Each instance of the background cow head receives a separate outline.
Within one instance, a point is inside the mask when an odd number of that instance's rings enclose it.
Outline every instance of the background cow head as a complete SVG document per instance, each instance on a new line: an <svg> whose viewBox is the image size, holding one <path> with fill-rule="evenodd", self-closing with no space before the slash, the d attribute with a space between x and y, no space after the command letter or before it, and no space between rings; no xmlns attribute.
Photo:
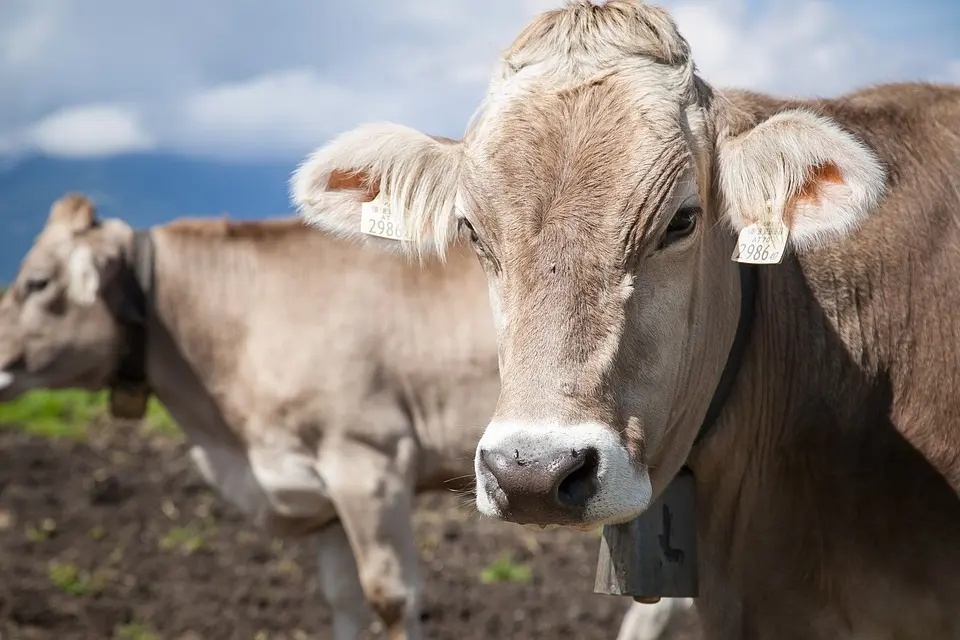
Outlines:
<svg viewBox="0 0 960 640"><path fill-rule="evenodd" d="M120 297L118 277L133 231L120 220L97 220L94 204L82 195L68 194L53 204L46 225L23 260L17 276L0 301L0 401L9 400L29 389L40 387L98 389L103 387L117 366L121 341L121 330L112 312Z"/></svg>

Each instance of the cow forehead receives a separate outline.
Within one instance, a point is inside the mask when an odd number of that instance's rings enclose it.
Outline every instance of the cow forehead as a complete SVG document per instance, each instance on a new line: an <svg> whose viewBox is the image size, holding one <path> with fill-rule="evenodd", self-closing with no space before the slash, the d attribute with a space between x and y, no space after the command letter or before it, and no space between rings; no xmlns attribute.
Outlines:
<svg viewBox="0 0 960 640"><path fill-rule="evenodd" d="M22 259L16 279L37 277L48 278L61 278L66 277L67 266L71 253L81 242L68 230L52 227L47 227L39 234L30 248Z"/></svg>
<svg viewBox="0 0 960 640"><path fill-rule="evenodd" d="M75 241L71 233L58 228L47 228L40 233L27 253L24 258L24 265L37 266L52 266L60 262L65 262L68 258L70 252L75 245Z"/></svg>
<svg viewBox="0 0 960 640"><path fill-rule="evenodd" d="M692 160L679 116L680 108L669 101L647 101L625 78L610 77L561 90L541 85L514 97L488 114L469 143L467 168L462 185L473 213L496 245L526 253L535 252L551 260L573 249L586 259L597 260L604 251L610 254L601 263L616 260L634 228L660 213L655 204L675 188Z"/></svg>
<svg viewBox="0 0 960 640"><path fill-rule="evenodd" d="M20 273L26 273L34 271L39 271L54 270L60 263L64 261L65 256L61 256L62 251L58 251L59 244L40 238L30 248L21 260L21 264Z"/></svg>

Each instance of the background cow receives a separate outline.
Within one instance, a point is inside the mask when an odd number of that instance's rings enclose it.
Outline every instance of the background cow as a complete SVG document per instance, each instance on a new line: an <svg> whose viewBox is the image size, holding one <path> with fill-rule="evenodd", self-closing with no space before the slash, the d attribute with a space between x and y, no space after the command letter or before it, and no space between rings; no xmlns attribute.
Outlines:
<svg viewBox="0 0 960 640"><path fill-rule="evenodd" d="M723 638L960 637L960 397L960 91L958 87L892 83L829 100L790 100L712 87L696 74L689 48L666 11L640 2L616 0L599 5L579 0L535 18L504 53L481 109L459 145L442 145L409 128L388 124L359 126L314 153L293 177L293 197L303 216L319 227L358 235L359 203L380 194L412 240L377 245L439 254L460 231L470 238L487 278L497 330L503 386L496 410L476 450L477 504L482 513L514 522L584 527L625 522L643 512L685 463L693 467L699 493L700 611L707 634ZM719 387L723 406L712 431L699 430ZM347 173L364 178L346 189L334 177ZM731 363L730 385L720 384L725 363ZM732 255L769 265L737 265ZM354 206L323 207L331 197Z"/></svg>
<svg viewBox="0 0 960 640"><path fill-rule="evenodd" d="M278 536L319 536L320 588L333 609L336 640L354 639L367 624L367 599L395 637L420 638L418 561L410 521L411 502L416 491L456 488L472 482L472 455L482 424L492 412L499 385L494 337L483 277L470 252L457 250L445 269L418 265L306 229L298 220L235 223L219 220L173 222L139 235L121 220L97 220L92 202L75 193L59 199L0 307L0 401L7 401L32 388L116 388L129 404L137 393L154 392L191 439L193 458L208 481L259 526ZM638 604L621 638L657 638L670 619Z"/></svg>

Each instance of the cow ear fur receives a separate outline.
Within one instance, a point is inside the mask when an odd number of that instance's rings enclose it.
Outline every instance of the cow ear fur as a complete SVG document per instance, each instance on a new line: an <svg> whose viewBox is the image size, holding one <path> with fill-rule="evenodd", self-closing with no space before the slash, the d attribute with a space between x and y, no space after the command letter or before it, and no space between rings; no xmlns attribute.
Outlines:
<svg viewBox="0 0 960 640"><path fill-rule="evenodd" d="M864 143L830 119L798 108L772 116L747 132L720 143L718 161L720 186L727 208L728 219L737 231L759 221L759 217L768 206L781 213L784 223L789 227L792 246L799 251L827 243L855 230L877 206L886 189L886 171L875 153Z"/></svg>
<svg viewBox="0 0 960 640"><path fill-rule="evenodd" d="M344 133L326 145L317 149L297 168L290 181L291 199L301 218L313 227L342 236L357 237L382 248L407 252L443 254L456 229L454 210L461 157L460 142L439 139L401 125L379 123L365 125ZM404 225L407 241L396 241L366 234L361 229L361 205L379 197Z"/></svg>

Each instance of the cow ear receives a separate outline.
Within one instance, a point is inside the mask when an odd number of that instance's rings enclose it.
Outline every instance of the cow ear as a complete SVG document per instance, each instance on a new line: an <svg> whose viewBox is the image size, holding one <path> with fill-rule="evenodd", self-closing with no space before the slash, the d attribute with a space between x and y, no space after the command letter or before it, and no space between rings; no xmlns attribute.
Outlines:
<svg viewBox="0 0 960 640"><path fill-rule="evenodd" d="M96 221L96 206L85 196L78 193L67 193L52 204L47 221L47 227L61 227L66 228L73 233L82 233L92 228Z"/></svg>
<svg viewBox="0 0 960 640"><path fill-rule="evenodd" d="M88 306L95 301L100 288L100 275L91 248L85 244L79 244L70 254L67 271L67 291L68 297L79 305Z"/></svg>
<svg viewBox="0 0 960 640"><path fill-rule="evenodd" d="M379 123L364 125L343 134L313 152L295 171L290 182L291 200L302 219L312 226L342 236L356 237L382 248L407 252L443 254L446 246L453 238L456 228L454 210L461 157L460 142L436 138L400 125ZM401 239L383 238L384 229L368 228L363 223L364 204L375 200L380 212L386 212L392 228L399 224L403 232L392 234Z"/></svg>
<svg viewBox="0 0 960 640"><path fill-rule="evenodd" d="M728 219L737 231L759 221L765 210L782 213L783 222L789 227L791 246L800 251L830 242L856 229L878 204L885 191L886 172L879 159L869 147L831 119L802 110L789 110L773 116L743 134L720 142L718 163L720 187L726 204Z"/></svg>

